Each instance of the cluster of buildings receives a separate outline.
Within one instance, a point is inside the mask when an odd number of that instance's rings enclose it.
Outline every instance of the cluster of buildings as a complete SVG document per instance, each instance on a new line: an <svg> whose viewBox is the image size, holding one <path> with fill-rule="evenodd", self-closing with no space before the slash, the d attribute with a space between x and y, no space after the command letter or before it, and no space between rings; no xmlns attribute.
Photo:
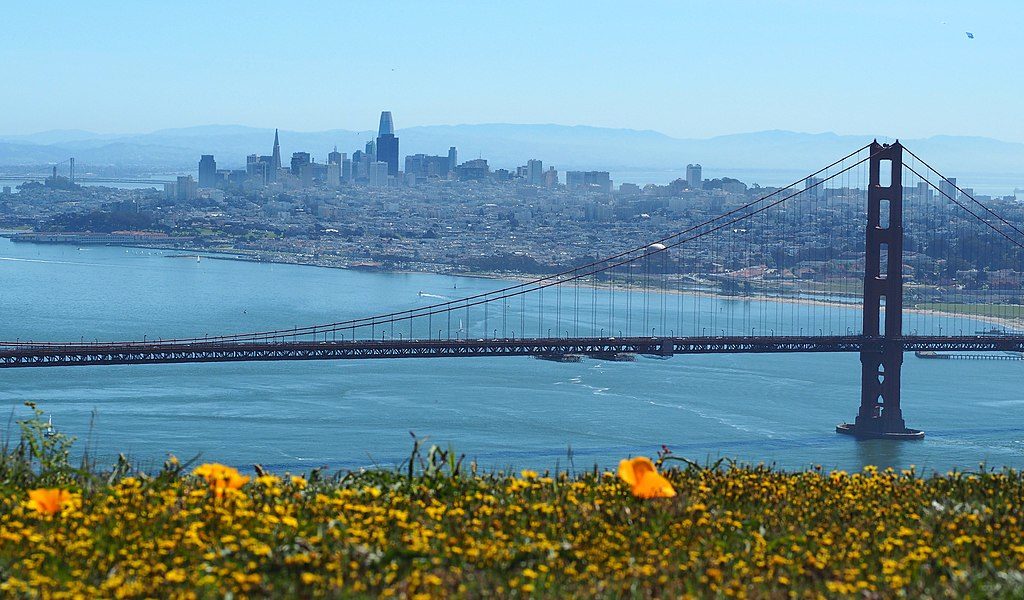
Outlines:
<svg viewBox="0 0 1024 600"><path fill-rule="evenodd" d="M487 180L503 181L516 180L538 187L553 188L560 185L559 174L552 166L545 170L542 160L533 159L512 171L505 169L492 169L485 158L476 158L459 164L457 147L451 146L446 155L415 154L406 156L400 164L399 139L395 134L392 114L389 110L381 113L377 137L350 155L335 149L327 155L326 162L318 163L309 152L294 152L287 164L283 163L280 147L279 133L275 131L273 149L270 155L247 155L245 170L218 169L215 155L202 155L198 167L198 182L187 176L165 186L165 196L179 200L193 200L200 189L233 189L260 187L278 184L285 189L299 189L315 187L339 188L344 185L359 184L376 188L413 186L420 182L434 180L480 181ZM611 192L614 186L608 171L567 171L565 175L565 186L569 189ZM700 181L700 165L690 165L689 169L696 168L695 181Z"/></svg>
<svg viewBox="0 0 1024 600"><path fill-rule="evenodd" d="M163 190L129 190L34 183L0 194L0 229L33 228L21 240L69 243L119 243L229 252L248 259L343 267L448 272L550 273L625 250L638 242L689 229L775 191L728 178L704 179L701 164L687 164L684 176L664 185L614 184L607 171L569 171L562 174L535 158L512 170L492 169L482 157L459 162L455 146L442 155L412 154L399 163L399 142L390 113L384 112L376 138L350 155L333 150L321 164L305 152L295 152L285 163L277 132L270 155L249 155L245 170L220 170L213 155L200 159L198 179L182 176ZM855 280L863 268L865 190L808 177L803 186L808 192L760 218L720 232L669 256L674 269L699 285L781 285L816 289L837 277ZM955 180L949 179L936 192L923 184L905 186L905 260L908 299L949 299L949 289L966 298L974 290L1004 290L1007 298L1024 297L1024 274L1012 254L982 253L977 230L966 227L952 202L940 202L942 194L959 197ZM1024 204L1015 199L975 196L1016 223L1024 223Z"/></svg>

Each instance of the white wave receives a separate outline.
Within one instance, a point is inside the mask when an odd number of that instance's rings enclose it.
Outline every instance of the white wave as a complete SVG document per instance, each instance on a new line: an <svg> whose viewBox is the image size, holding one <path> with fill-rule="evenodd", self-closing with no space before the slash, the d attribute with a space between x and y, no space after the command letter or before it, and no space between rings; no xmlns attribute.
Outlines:
<svg viewBox="0 0 1024 600"><path fill-rule="evenodd" d="M763 435L769 438L776 438L776 432L770 430L753 428L741 424L720 415L712 414L696 408L678 404L661 403L653 401L648 401L649 404L660 407L667 408L673 408L686 411L705 419L711 420L742 432Z"/></svg>

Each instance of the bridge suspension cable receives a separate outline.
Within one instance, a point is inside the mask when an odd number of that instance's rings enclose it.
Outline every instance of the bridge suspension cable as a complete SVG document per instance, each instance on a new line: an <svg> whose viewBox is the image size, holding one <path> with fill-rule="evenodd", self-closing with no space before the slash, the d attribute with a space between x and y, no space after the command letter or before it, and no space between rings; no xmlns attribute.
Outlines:
<svg viewBox="0 0 1024 600"><path fill-rule="evenodd" d="M822 186L871 159L869 155L825 177L816 177L862 152L870 145L865 145L806 177L726 212L680 231L656 240L571 269L502 288L430 305L326 324L208 337L161 339L159 343L192 344L233 343L267 341L275 339L297 339L302 336L335 334L368 327L386 326L394 330L395 323L463 310L468 312L470 308L501 301L507 304L508 299L534 292L542 293L547 288L568 283L578 283L581 279L633 264L645 258L648 264L651 255L658 254L717 232L762 213L793 198ZM802 183L806 184L802 189L767 202ZM47 345L47 343L21 341L2 345ZM142 344L147 342L103 342L110 344ZM649 291L649 271L645 275L645 292ZM68 346L83 345L73 342L53 345ZM96 342L84 345L96 346Z"/></svg>
<svg viewBox="0 0 1024 600"><path fill-rule="evenodd" d="M905 148L907 153L963 196L965 196L982 209L1002 223L1012 229L1024 238L1024 232L1019 228L989 207L966 192L956 184L910 150ZM994 226L982 217L966 207L939 186L935 184L908 165L904 166L941 194L974 217L1005 237L1018 246L1024 248L1024 244L1015 240Z"/></svg>

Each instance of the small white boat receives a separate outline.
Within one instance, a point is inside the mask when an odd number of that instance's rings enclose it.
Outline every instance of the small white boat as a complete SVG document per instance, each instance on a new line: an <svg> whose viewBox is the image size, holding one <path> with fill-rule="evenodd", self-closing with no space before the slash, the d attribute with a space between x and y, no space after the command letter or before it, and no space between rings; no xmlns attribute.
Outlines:
<svg viewBox="0 0 1024 600"><path fill-rule="evenodd" d="M44 431L44 436L48 438L53 437L57 435L57 431L52 424L52 415L48 417L48 423L46 428Z"/></svg>
<svg viewBox="0 0 1024 600"><path fill-rule="evenodd" d="M196 263L201 262L201 257L200 255L196 255Z"/></svg>

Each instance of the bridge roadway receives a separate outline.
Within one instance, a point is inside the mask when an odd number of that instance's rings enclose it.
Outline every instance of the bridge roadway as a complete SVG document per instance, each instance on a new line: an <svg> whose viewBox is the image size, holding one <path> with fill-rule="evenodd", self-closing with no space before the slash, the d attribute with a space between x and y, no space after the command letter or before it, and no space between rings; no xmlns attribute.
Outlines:
<svg viewBox="0 0 1024 600"><path fill-rule="evenodd" d="M850 335L846 336L800 336L642 337L401 340L215 342L178 342L68 343L0 342L0 368L28 367L255 361L457 357L578 355L594 357L619 353L671 356L677 354L834 352L857 352L881 348L886 342L900 344L903 351L1024 351L1024 336L905 336L889 340L879 337Z"/></svg>
<svg viewBox="0 0 1024 600"><path fill-rule="evenodd" d="M73 183L80 184L111 183L162 185L166 183L173 183L172 180L133 178L90 177L76 177ZM0 175L0 181L30 181L43 182L51 176L48 175L27 175L23 176L13 175Z"/></svg>

